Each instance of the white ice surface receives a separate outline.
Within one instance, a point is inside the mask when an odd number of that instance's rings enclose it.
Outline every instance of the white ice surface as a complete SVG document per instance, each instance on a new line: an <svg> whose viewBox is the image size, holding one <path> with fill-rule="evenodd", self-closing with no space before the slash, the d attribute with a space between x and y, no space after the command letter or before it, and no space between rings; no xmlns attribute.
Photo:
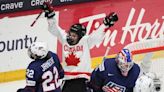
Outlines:
<svg viewBox="0 0 164 92"><path fill-rule="evenodd" d="M23 80L19 81L9 82L4 83L0 83L0 92L16 92L17 90L17 89L25 87L25 80Z"/></svg>

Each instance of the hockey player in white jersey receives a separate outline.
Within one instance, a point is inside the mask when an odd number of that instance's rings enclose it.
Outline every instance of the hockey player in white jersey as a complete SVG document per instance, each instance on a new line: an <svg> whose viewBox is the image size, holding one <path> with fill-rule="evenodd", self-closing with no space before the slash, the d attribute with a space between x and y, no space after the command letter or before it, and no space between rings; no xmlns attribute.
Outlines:
<svg viewBox="0 0 164 92"><path fill-rule="evenodd" d="M63 66L65 73L65 78L64 76L65 82L62 92L86 92L86 86L85 81L90 78L90 73L92 72L91 65L90 49L98 43L102 41L105 33L103 30L108 27L110 27L114 25L114 24L118 19L117 14L113 12L108 15L110 16L106 16L103 22L104 24L101 25L96 32L89 34L91 35L86 35L86 27L81 24L78 23L71 26L69 31L67 33L57 25L55 18L54 19L55 13L52 8L48 3L44 3L43 5L43 9L45 12L45 17L47 17L49 26L49 32L50 32L55 36L56 36L61 43L62 43L62 56Z"/></svg>

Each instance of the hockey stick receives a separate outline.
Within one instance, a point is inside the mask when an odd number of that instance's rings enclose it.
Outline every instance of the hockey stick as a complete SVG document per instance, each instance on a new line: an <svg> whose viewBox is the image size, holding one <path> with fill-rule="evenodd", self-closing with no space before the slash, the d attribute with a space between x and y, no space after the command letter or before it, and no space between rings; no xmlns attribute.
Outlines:
<svg viewBox="0 0 164 92"><path fill-rule="evenodd" d="M43 11L41 11L37 17L35 19L30 26L33 27L36 22L40 17L42 15Z"/></svg>
<svg viewBox="0 0 164 92"><path fill-rule="evenodd" d="M106 51L103 58L102 62L99 66L100 71L104 71L104 69L105 71L104 62L110 50L110 47L107 47Z"/></svg>
<svg viewBox="0 0 164 92"><path fill-rule="evenodd" d="M37 17L35 19L30 26L33 27L34 25L40 17L44 11L41 11ZM44 1L43 5L45 2L45 0Z"/></svg>

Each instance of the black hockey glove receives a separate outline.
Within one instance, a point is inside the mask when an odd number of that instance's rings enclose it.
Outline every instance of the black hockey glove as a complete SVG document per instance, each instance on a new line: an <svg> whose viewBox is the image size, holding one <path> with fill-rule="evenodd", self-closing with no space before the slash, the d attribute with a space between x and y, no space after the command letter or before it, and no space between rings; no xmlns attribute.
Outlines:
<svg viewBox="0 0 164 92"><path fill-rule="evenodd" d="M114 23L118 21L118 17L116 13L114 12L111 13L104 18L103 22L106 26L110 27L114 25Z"/></svg>
<svg viewBox="0 0 164 92"><path fill-rule="evenodd" d="M49 18L53 18L51 17L55 16L55 13L53 9L53 6L49 5L51 4L47 2L44 2L42 6L41 4L41 9L44 10L45 14L45 17Z"/></svg>

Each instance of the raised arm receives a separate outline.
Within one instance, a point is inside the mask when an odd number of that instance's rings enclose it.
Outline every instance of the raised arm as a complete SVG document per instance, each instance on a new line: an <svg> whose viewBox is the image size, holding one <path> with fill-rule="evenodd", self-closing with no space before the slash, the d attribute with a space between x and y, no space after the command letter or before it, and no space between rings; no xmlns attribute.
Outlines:
<svg viewBox="0 0 164 92"><path fill-rule="evenodd" d="M55 17L55 11L54 11L52 6L48 3L44 3L42 7L42 9L43 9L45 13L45 17L47 17L48 23L48 31L52 34L57 37L60 42L62 43L66 37L66 33L65 30L64 30L59 26Z"/></svg>
<svg viewBox="0 0 164 92"><path fill-rule="evenodd" d="M105 33L106 32L104 32L106 28L113 26L116 21L118 21L118 17L116 13L114 12L111 13L107 16L104 18L102 26L101 24L100 26L96 31L91 33L89 36L88 43L89 43L89 47L91 48L96 45L101 43L104 37Z"/></svg>
<svg viewBox="0 0 164 92"><path fill-rule="evenodd" d="M60 42L63 43L64 39L66 39L66 35L67 35L65 31L65 30L62 29L58 24L55 17L51 18L46 19L48 20L48 31L52 34L57 37Z"/></svg>

